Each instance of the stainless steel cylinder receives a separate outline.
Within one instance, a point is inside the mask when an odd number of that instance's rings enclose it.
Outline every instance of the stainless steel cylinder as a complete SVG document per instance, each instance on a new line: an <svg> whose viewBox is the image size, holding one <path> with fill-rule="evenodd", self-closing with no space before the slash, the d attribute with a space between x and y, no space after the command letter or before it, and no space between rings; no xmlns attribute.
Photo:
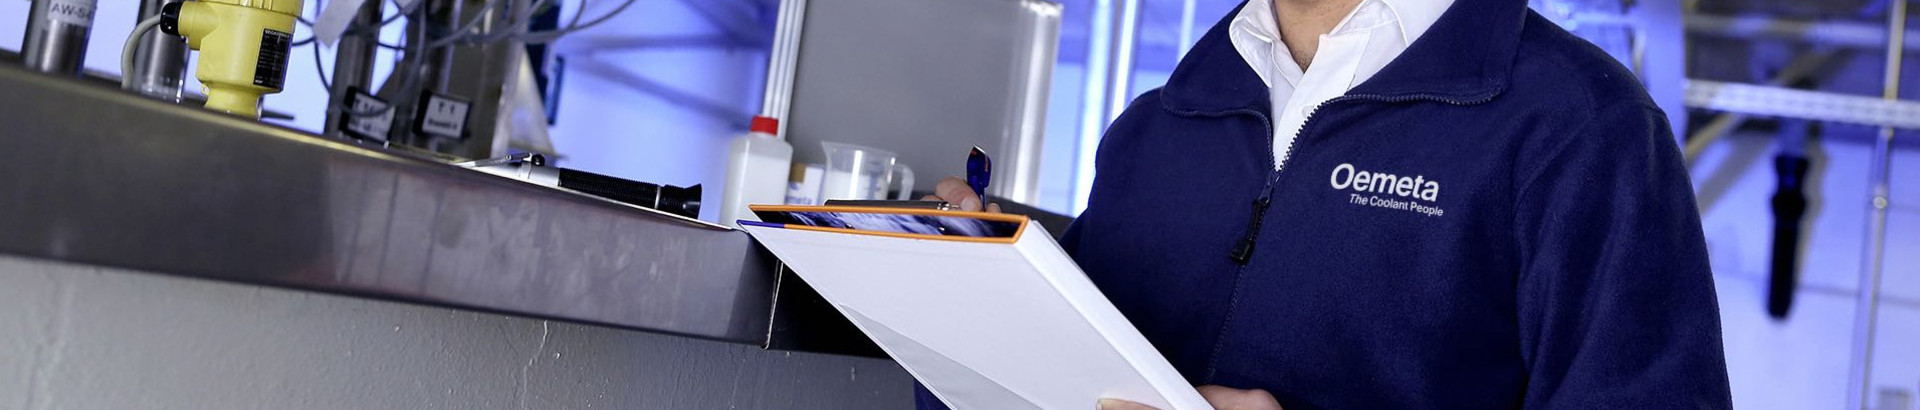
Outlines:
<svg viewBox="0 0 1920 410"><path fill-rule="evenodd" d="M327 136L342 137L341 131L350 113L355 112L350 105L353 100L350 94L356 91L372 94L371 84L378 45L378 33L384 1L366 1L358 12L349 29L339 40L331 82L330 99L324 131Z"/></svg>
<svg viewBox="0 0 1920 410"><path fill-rule="evenodd" d="M125 74L133 77L130 90L164 100L178 102L185 82L189 51L184 39L163 33L157 28L145 34L135 52L132 71ZM159 15L163 6L184 0L140 0L140 7L136 22Z"/></svg>
<svg viewBox="0 0 1920 410"><path fill-rule="evenodd" d="M33 0L22 47L23 63L31 69L47 72L78 75L84 67L84 58L94 15L96 0Z"/></svg>

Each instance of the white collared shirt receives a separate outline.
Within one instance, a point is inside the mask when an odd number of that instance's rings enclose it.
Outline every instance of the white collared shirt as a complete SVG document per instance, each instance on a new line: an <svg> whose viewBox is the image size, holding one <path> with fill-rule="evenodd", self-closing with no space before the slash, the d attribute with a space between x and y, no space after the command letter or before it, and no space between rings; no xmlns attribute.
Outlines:
<svg viewBox="0 0 1920 410"><path fill-rule="evenodd" d="M1318 48L1312 62L1304 72L1295 62L1278 29L1271 0L1250 0L1230 24L1230 40L1247 63L1269 87L1272 100L1274 166L1279 168L1290 153L1290 146L1307 120L1322 103L1345 94L1377 73L1400 54L1438 20L1454 0L1362 0L1330 33L1320 36Z"/></svg>

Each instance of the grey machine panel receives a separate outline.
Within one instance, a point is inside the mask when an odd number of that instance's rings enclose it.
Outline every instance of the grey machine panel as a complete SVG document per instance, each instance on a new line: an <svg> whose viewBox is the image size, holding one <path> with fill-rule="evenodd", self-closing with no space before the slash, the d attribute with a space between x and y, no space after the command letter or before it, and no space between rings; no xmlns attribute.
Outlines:
<svg viewBox="0 0 1920 410"><path fill-rule="evenodd" d="M1028 204L1037 197L1038 165L1048 89L1056 52L1061 9L1057 3L1035 0L807 0L786 128L797 161L824 163L822 140L850 143L894 151L917 173L917 188L928 191L940 177L963 175L967 150L977 144L995 158L995 179L990 194Z"/></svg>
<svg viewBox="0 0 1920 410"><path fill-rule="evenodd" d="M103 84L30 72L14 65L0 65L0 125L0 151L11 154L0 166L0 254L126 268L184 276L337 293L590 323L766 346L777 283L777 262L741 232L573 193L494 176L383 149L324 138L196 108L137 97Z"/></svg>

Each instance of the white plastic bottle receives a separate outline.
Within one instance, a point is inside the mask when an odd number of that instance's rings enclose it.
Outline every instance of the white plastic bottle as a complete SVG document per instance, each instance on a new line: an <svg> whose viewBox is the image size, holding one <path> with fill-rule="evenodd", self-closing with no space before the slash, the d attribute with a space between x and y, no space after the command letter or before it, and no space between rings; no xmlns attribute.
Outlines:
<svg viewBox="0 0 1920 410"><path fill-rule="evenodd" d="M777 135L779 120L757 115L752 120L749 133L733 140L730 145L727 172L720 209L720 224L734 226L737 220L759 221L747 206L759 204L783 204L786 198L792 157L792 146Z"/></svg>

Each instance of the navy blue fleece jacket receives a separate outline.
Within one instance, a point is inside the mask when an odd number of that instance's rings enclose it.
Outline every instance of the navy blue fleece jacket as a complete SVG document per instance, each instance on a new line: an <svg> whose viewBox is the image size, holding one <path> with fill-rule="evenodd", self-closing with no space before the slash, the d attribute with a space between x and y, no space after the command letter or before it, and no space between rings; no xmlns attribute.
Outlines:
<svg viewBox="0 0 1920 410"><path fill-rule="evenodd" d="M1715 294L1689 178L1664 116L1629 71L1598 49L1529 11L1524 0L1458 0L1435 25L1381 72L1312 114L1283 164L1274 165L1268 90L1227 40L1228 18L1215 25L1180 63L1165 86L1138 97L1109 129L1098 150L1092 200L1061 242L1101 290L1192 384L1269 390L1288 410L1422 408L1470 409L1729 408L1730 402ZM922 389L922 407L940 405Z"/></svg>

